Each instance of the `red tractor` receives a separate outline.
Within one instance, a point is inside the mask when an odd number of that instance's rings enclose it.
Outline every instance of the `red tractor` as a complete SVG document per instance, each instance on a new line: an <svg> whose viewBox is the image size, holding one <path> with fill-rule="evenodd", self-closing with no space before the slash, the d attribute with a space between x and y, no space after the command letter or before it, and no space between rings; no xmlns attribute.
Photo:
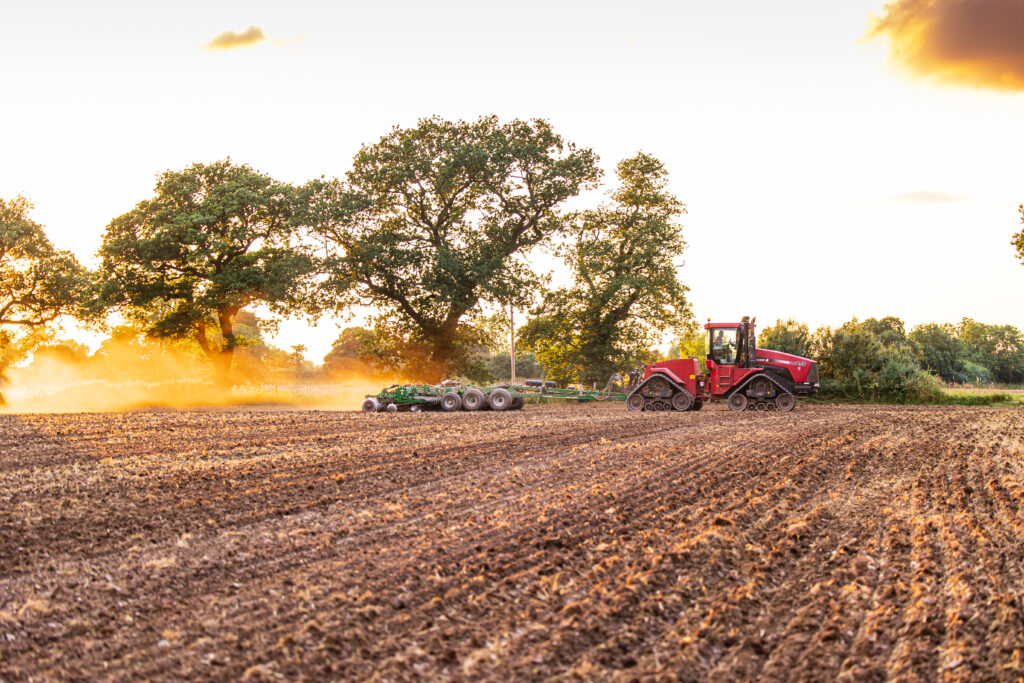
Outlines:
<svg viewBox="0 0 1024 683"><path fill-rule="evenodd" d="M797 395L815 394L819 387L819 376L816 362L799 356L756 347L755 321L744 315L740 323L706 323L706 372L702 372L699 358L673 359L648 365L631 373L626 404L631 411L650 410L699 410L707 401L725 399L732 410L776 410L787 412L794 408Z"/></svg>

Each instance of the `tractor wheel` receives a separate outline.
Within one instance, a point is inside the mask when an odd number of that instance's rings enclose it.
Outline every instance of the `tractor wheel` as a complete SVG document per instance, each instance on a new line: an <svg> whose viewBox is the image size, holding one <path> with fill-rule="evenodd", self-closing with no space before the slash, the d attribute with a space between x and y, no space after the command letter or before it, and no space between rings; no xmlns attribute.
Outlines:
<svg viewBox="0 0 1024 683"><path fill-rule="evenodd" d="M456 392L447 392L441 397L440 404L441 409L445 412L453 412L459 410L463 402L461 397Z"/></svg>
<svg viewBox="0 0 1024 683"><path fill-rule="evenodd" d="M419 404L414 404L410 406L409 411L410 412L414 413L418 413L423 411L423 406Z"/></svg>
<svg viewBox="0 0 1024 683"><path fill-rule="evenodd" d="M737 392L730 396L727 402L730 409L734 411L744 411L747 407L747 399L745 395Z"/></svg>
<svg viewBox="0 0 1024 683"><path fill-rule="evenodd" d="M761 377L754 379L746 390L751 396L759 397L763 397L768 395L771 389L771 385L768 379Z"/></svg>
<svg viewBox="0 0 1024 683"><path fill-rule="evenodd" d="M463 393L461 405L462 409L468 411L474 411L478 410L484 405L486 398L481 390L474 388L469 388Z"/></svg>
<svg viewBox="0 0 1024 683"><path fill-rule="evenodd" d="M685 411L690 410L694 402L694 398L688 391L684 389L673 396L671 400L672 407L677 411Z"/></svg>
<svg viewBox="0 0 1024 683"><path fill-rule="evenodd" d="M372 397L367 397L362 404L362 413L374 413L379 411L381 407L380 403L377 399Z"/></svg>
<svg viewBox="0 0 1024 683"><path fill-rule="evenodd" d="M629 396L626 402L628 410L633 411L642 411L644 408L644 398L639 394L636 393Z"/></svg>
<svg viewBox="0 0 1024 683"><path fill-rule="evenodd" d="M386 406L386 411L390 413L394 413L398 412L398 408L397 404L391 403Z"/></svg>
<svg viewBox="0 0 1024 683"><path fill-rule="evenodd" d="M510 409L514 410L518 410L523 408L525 404L525 398L522 396L515 396L512 401Z"/></svg>
<svg viewBox="0 0 1024 683"><path fill-rule="evenodd" d="M510 392L506 389L500 387L491 391L488 397L488 403L493 411L502 411L508 409L511 405L513 398Z"/></svg>
<svg viewBox="0 0 1024 683"><path fill-rule="evenodd" d="M704 401L700 399L696 399L698 400L695 400L691 410L696 411L697 411L701 410L704 404Z"/></svg>
<svg viewBox="0 0 1024 683"><path fill-rule="evenodd" d="M776 397L775 404L777 409L782 412L787 412L792 411L795 405L795 397L791 394L780 394Z"/></svg>

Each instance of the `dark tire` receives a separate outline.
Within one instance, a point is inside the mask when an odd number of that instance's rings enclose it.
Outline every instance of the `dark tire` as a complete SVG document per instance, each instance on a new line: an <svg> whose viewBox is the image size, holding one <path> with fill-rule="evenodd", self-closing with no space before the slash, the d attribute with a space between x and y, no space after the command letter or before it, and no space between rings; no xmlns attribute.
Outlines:
<svg viewBox="0 0 1024 683"><path fill-rule="evenodd" d="M372 397L368 397L363 401L361 409L363 413L374 413L379 411L381 407L380 403L377 399Z"/></svg>
<svg viewBox="0 0 1024 683"><path fill-rule="evenodd" d="M775 405L778 411L783 412L787 412L792 411L795 406L795 397L791 394L779 394L775 400Z"/></svg>
<svg viewBox="0 0 1024 683"><path fill-rule="evenodd" d="M747 404L748 402L746 396L741 393L734 393L729 398L727 402L730 409L734 411L742 411L747 409Z"/></svg>
<svg viewBox="0 0 1024 683"><path fill-rule="evenodd" d="M671 402L672 408L678 411L685 411L690 410L694 402L694 397L685 389L673 395Z"/></svg>
<svg viewBox="0 0 1024 683"><path fill-rule="evenodd" d="M691 410L696 411L697 411L701 410L704 404L704 401L700 399L696 399L698 400L695 400Z"/></svg>
<svg viewBox="0 0 1024 683"><path fill-rule="evenodd" d="M762 377L758 377L753 380L745 390L745 392L751 396L760 398L769 395L772 386L769 379Z"/></svg>
<svg viewBox="0 0 1024 683"><path fill-rule="evenodd" d="M644 408L644 398L639 394L636 393L629 396L626 401L627 409L631 411L642 411Z"/></svg>
<svg viewBox="0 0 1024 683"><path fill-rule="evenodd" d="M492 410L499 411L503 411L510 408L513 400L511 393L507 389L501 388L496 388L490 392L488 399L488 403Z"/></svg>
<svg viewBox="0 0 1024 683"><path fill-rule="evenodd" d="M525 397L521 396L514 396L510 409L514 410L518 410L523 408L525 404Z"/></svg>
<svg viewBox="0 0 1024 683"><path fill-rule="evenodd" d="M456 392L447 392L441 397L440 404L442 411L447 412L453 412L459 410L461 407L463 402L461 397Z"/></svg>
<svg viewBox="0 0 1024 683"><path fill-rule="evenodd" d="M481 390L474 388L470 388L463 393L461 406L463 410L470 411L475 411L480 409L486 401L486 397Z"/></svg>

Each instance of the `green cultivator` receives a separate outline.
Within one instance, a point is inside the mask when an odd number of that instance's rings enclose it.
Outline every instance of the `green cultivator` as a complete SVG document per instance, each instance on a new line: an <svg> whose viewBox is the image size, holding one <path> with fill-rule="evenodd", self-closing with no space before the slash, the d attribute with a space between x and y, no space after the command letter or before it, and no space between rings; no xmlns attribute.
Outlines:
<svg viewBox="0 0 1024 683"><path fill-rule="evenodd" d="M447 381L437 385L393 385L384 389L376 395L367 396L362 405L363 413L438 410L446 412L488 410L502 411L521 409L529 399L539 403L552 399L574 400L582 402L611 400L624 401L627 394L611 390L614 382L623 379L617 374L611 377L605 389L559 388L555 382L540 380L527 380L522 384L501 384L483 387L454 381Z"/></svg>

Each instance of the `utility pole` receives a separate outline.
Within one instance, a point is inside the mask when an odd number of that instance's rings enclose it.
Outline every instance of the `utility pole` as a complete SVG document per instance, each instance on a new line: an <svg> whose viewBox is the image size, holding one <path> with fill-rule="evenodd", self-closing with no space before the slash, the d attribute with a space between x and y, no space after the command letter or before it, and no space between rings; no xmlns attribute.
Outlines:
<svg viewBox="0 0 1024 683"><path fill-rule="evenodd" d="M510 341L511 370L510 377L511 375L510 383L515 384L516 382L516 350L515 335L514 308L510 303L510 332L511 330Z"/></svg>

